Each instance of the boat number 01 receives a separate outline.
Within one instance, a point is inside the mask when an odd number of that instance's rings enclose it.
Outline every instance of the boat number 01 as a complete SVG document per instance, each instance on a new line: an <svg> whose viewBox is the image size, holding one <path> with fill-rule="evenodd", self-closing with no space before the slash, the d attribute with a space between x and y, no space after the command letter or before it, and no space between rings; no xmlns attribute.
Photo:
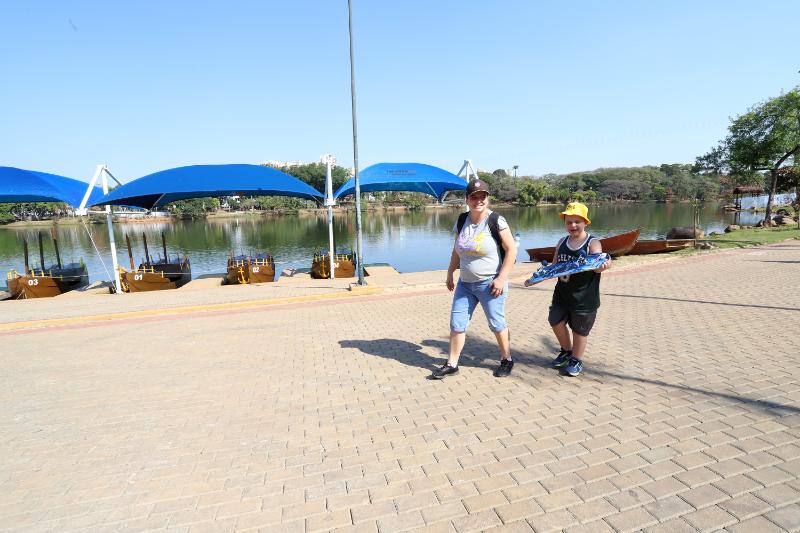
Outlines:
<svg viewBox="0 0 800 533"><path fill-rule="evenodd" d="M143 277L142 274L134 274L134 281L141 281Z"/></svg>
<svg viewBox="0 0 800 533"><path fill-rule="evenodd" d="M252 268L254 269L252 269L254 273L258 273L260 271L260 267L256 267L258 266L254 267Z"/></svg>
<svg viewBox="0 0 800 533"><path fill-rule="evenodd" d="M29 286L34 286L38 285L38 279L31 279L27 282Z"/></svg>

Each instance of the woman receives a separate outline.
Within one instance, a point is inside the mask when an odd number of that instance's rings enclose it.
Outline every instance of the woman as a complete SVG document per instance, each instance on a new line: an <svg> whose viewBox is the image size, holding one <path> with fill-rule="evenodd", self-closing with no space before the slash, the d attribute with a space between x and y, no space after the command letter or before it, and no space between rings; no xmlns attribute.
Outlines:
<svg viewBox="0 0 800 533"><path fill-rule="evenodd" d="M454 228L456 237L447 274L446 285L449 291L455 291L451 310L449 355L447 363L433 372L433 379L440 379L458 372L458 361L465 342L465 332L477 304L481 304L489 324L497 339L501 357L500 364L493 373L497 377L509 376L514 364L510 354L510 338L505 316L505 304L508 292L508 276L515 262L517 253L515 242L507 222L503 217L489 210L488 185L481 180L476 179L469 182L466 192L466 201L470 211L461 215ZM454 284L454 272L457 268L461 270L458 283Z"/></svg>

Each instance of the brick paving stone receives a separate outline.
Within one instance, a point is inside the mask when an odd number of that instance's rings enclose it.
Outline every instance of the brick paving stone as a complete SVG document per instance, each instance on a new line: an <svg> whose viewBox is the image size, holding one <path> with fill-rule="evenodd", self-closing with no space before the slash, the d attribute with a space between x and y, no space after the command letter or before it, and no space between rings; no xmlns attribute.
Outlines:
<svg viewBox="0 0 800 533"><path fill-rule="evenodd" d="M681 518L675 518L654 526L648 527L644 529L645 533L696 533L697 529Z"/></svg>
<svg viewBox="0 0 800 533"><path fill-rule="evenodd" d="M427 525L446 520L450 520L466 514L467 512L463 504L459 501L456 501L448 503L440 504L426 508L421 511L425 522Z"/></svg>
<svg viewBox="0 0 800 533"><path fill-rule="evenodd" d="M668 477L658 480L649 482L641 486L641 488L651 495L657 500L664 498L689 490L689 488L674 477Z"/></svg>
<svg viewBox="0 0 800 533"><path fill-rule="evenodd" d="M640 488L634 488L612 494L605 497L609 502L622 512L637 507L639 507L654 500L655 499L642 489Z"/></svg>
<svg viewBox="0 0 800 533"><path fill-rule="evenodd" d="M763 486L745 475L740 474L716 481L712 484L730 496L736 496L762 488Z"/></svg>
<svg viewBox="0 0 800 533"><path fill-rule="evenodd" d="M729 496L719 489L712 485L705 485L685 491L679 494L679 497L685 500L696 509L700 509L728 500Z"/></svg>
<svg viewBox="0 0 800 533"><path fill-rule="evenodd" d="M420 511L413 511L394 515L380 517L377 521L379 533L387 533L403 531L424 526L424 520Z"/></svg>
<svg viewBox="0 0 800 533"><path fill-rule="evenodd" d="M796 531L800 530L800 505L793 504L791 505L774 510L764 515L767 519L774 523L785 531Z"/></svg>
<svg viewBox="0 0 800 533"><path fill-rule="evenodd" d="M683 519L693 526L699 531L707 532L708 531L716 531L727 526L734 524L738 521L736 517L728 513L718 506L714 505L682 516Z"/></svg>
<svg viewBox="0 0 800 533"><path fill-rule="evenodd" d="M637 531L641 530L649 526L656 524L658 521L655 517L642 508L635 508L613 515L606 517L604 520L610 524L616 532L623 533Z"/></svg>
<svg viewBox="0 0 800 533"><path fill-rule="evenodd" d="M617 513L617 509L607 501L603 499L593 500L594 501L569 506L570 513L574 515L580 523L586 523L598 520Z"/></svg>
<svg viewBox="0 0 800 533"><path fill-rule="evenodd" d="M311 533L318 531L329 531L336 528L348 526L352 524L350 512L346 510L338 511L329 512L306 519L306 532Z"/></svg>
<svg viewBox="0 0 800 533"><path fill-rule="evenodd" d="M504 524L531 517L544 513L544 511L538 503L532 499L518 501L505 505L501 505L494 508L495 511Z"/></svg>
<svg viewBox="0 0 800 533"><path fill-rule="evenodd" d="M695 511L693 507L677 496L668 496L659 499L644 506L645 510L654 516L661 522Z"/></svg>
<svg viewBox="0 0 800 533"><path fill-rule="evenodd" d="M765 501L771 505L777 507L800 501L800 492L793 488L787 485L776 485L770 487L758 490L752 493L757 497Z"/></svg>
<svg viewBox="0 0 800 533"><path fill-rule="evenodd" d="M489 528L490 529L485 530L486 533L533 533L534 531L532 527L528 523L524 521L517 521L512 523L511 523Z"/></svg>
<svg viewBox="0 0 800 533"><path fill-rule="evenodd" d="M581 500L573 491L568 489L554 493L542 495L535 498L536 501L542 508L547 513L579 503Z"/></svg>
<svg viewBox="0 0 800 533"><path fill-rule="evenodd" d="M722 509L734 516L739 520L742 521L757 515L762 515L774 506L751 494L744 494L737 497L718 504Z"/></svg>
<svg viewBox="0 0 800 533"><path fill-rule="evenodd" d="M741 522L737 524L731 525L725 528L725 531L732 533L751 533L755 532L760 533L782 533L787 531L764 517L759 516Z"/></svg>
<svg viewBox="0 0 800 533"><path fill-rule="evenodd" d="M459 532L478 531L484 531L492 527L498 526L502 524L500 519L492 509L474 514L470 514L453 520L452 523L455 530Z"/></svg>
<svg viewBox="0 0 800 533"><path fill-rule="evenodd" d="M565 510L549 512L527 519L528 524L538 533L544 533L563 530L577 524L577 520L572 514Z"/></svg>

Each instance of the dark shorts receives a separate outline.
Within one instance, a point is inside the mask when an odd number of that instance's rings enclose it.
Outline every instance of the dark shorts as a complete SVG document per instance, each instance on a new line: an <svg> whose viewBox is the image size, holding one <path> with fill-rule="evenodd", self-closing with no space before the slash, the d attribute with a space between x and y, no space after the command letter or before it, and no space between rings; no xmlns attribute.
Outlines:
<svg viewBox="0 0 800 533"><path fill-rule="evenodd" d="M597 311L586 313L577 313L551 304L548 319L551 327L566 321L572 331L582 336L588 336L595 322Z"/></svg>

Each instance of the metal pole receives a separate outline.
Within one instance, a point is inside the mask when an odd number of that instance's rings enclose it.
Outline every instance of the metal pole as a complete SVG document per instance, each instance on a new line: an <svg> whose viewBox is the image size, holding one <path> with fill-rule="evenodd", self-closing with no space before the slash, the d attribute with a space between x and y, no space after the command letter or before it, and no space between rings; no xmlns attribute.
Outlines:
<svg viewBox="0 0 800 533"><path fill-rule="evenodd" d="M115 294L122 294L122 290L120 278L118 261L114 234L113 229L113 213L110 205L105 205L107 225L109 236L110 248L112 259L112 265L114 274ZM102 186L104 195L107 195L109 191L106 166L102 165L98 165L98 171L102 179Z"/></svg>
<svg viewBox="0 0 800 533"><path fill-rule="evenodd" d="M328 157L326 160L326 202L328 213L329 252L330 279L335 279L335 255L334 242L333 219L333 209L334 201L332 191L332 175L331 162Z"/></svg>
<svg viewBox="0 0 800 533"><path fill-rule="evenodd" d="M363 270L362 239L361 220L360 189L358 160L357 126L356 103L355 81L354 62L353 29L352 20L352 0L348 0L349 41L350 59L351 83L351 96L354 158L354 172L356 215L357 251L357 262L358 284L365 285Z"/></svg>

